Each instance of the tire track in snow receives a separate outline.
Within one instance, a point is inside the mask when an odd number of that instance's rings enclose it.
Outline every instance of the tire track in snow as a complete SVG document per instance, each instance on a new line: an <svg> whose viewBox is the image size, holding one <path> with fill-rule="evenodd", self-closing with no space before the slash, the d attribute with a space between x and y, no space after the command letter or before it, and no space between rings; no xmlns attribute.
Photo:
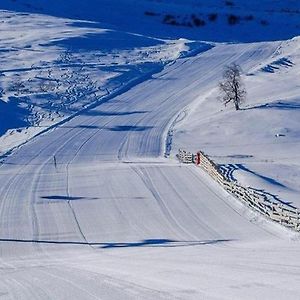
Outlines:
<svg viewBox="0 0 300 300"><path fill-rule="evenodd" d="M205 232L207 232L211 234L214 239L224 239L224 236L221 236L220 233L215 230L201 219L198 215L194 213L187 201L182 197L181 197L174 184L168 177L164 174L163 169L159 169L160 172L163 179L168 185L168 186L172 187L173 192L174 192L183 205L185 206L187 211L189 211L190 217L191 218L197 222L201 228L205 229ZM197 239L200 237L194 235L194 238Z"/></svg>
<svg viewBox="0 0 300 300"><path fill-rule="evenodd" d="M25 169L31 168L30 164L33 160L37 159L42 152L48 148L46 146L40 150L37 155L33 157L18 170L17 172L10 180L2 189L5 193L1 192L0 195L1 199L5 199L1 203L0 214L0 218L3 219L3 213L7 214L7 212L12 210L15 213L12 209L14 201L10 201L6 200L12 189L15 190L15 186L18 186L20 190L22 186L22 178L21 176ZM84 129L77 130L78 132L70 137L53 152L53 155L55 155L69 143L73 139L80 135L86 129L82 128ZM43 162L37 170L33 172L34 176L33 180L38 177L41 171L48 163L48 162L52 160L52 156ZM72 133L76 128L72 128L65 133L61 136L59 136L58 140L68 134ZM78 221L75 214L75 221L78 225ZM96 124L98 120L97 120L92 123L92 125ZM74 211L72 207L70 207L73 214ZM8 205L6 210L4 204ZM35 220L33 224L38 224ZM31 202L30 198L27 200ZM53 140L50 144L54 143ZM15 195L15 192L11 193ZM88 119L93 119L92 117ZM25 174L23 177L27 175ZM21 208L22 206L18 207ZM19 200L20 199L14 199Z"/></svg>
<svg viewBox="0 0 300 300"><path fill-rule="evenodd" d="M159 193L155 187L150 175L149 174L146 169L147 168L141 167L131 166L131 167L134 171L140 178L145 185L145 186L150 192L153 196L161 210L163 214L168 221L170 225L170 227L176 235L180 238L183 236L186 238L187 237L194 239L196 238L196 237L184 228L178 221L171 212L170 210L165 203ZM177 228L177 230L174 229ZM177 234L180 233L179 235Z"/></svg>

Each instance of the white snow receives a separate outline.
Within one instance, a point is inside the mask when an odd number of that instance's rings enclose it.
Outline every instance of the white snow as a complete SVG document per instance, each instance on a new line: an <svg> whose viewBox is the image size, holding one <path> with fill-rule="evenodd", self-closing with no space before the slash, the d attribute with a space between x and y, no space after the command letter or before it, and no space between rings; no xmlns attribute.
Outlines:
<svg viewBox="0 0 300 300"><path fill-rule="evenodd" d="M299 38L271 41L276 35L266 37L264 42L242 43L219 43L187 40L196 34L194 29L177 29L150 21L143 11L150 8L179 11L178 6L189 12L194 1L155 2L151 1L74 1L72 10L69 1L13 1L3 0L0 5L1 30L0 69L1 98L0 102L1 126L0 149L2 153L17 146L0 159L0 296L4 299L276 299L296 299L300 297L300 273L299 234L274 223L255 213L227 193L198 167L180 164L174 157L179 146L191 151L203 150L219 164L232 164L233 176L246 185L265 190L284 201L299 205L299 83ZM218 100L217 86L224 67L233 62L241 64L248 93L245 109L237 112L230 106L224 108ZM280 14L297 1L276 2L264 1L260 13L265 16L270 5ZM164 158L167 133L173 133L169 146L170 158ZM283 37L290 38L297 23L292 19ZM207 7L221 11L221 2L214 1ZM248 0L238 3L250 12L253 7ZM223 42L228 36L237 37L224 29ZM260 40L263 35L261 31L254 35ZM132 12L132 19L123 13Z"/></svg>
<svg viewBox="0 0 300 300"><path fill-rule="evenodd" d="M65 119L84 108L108 98L127 89L162 69L163 65L180 57L186 55L191 51L200 51L208 46L202 43L193 43L185 39L169 40L164 40L113 30L101 28L98 23L66 19L36 14L18 13L7 11L2 11L0 16L1 32L1 44L0 53L1 65L0 74L1 78L0 87L0 110L4 117L0 125L0 155L29 139L46 128Z"/></svg>
<svg viewBox="0 0 300 300"><path fill-rule="evenodd" d="M234 170L232 174L242 184L267 191L282 201L287 202L297 207L300 207L300 141L300 133L299 112L300 102L298 81L300 58L299 54L300 44L299 37L280 43L275 52L264 62L260 62L254 67L243 64L244 74L243 79L246 85L248 94L245 103L241 106L245 109L237 112L231 106L224 108L218 99L220 94L217 88L207 95L199 95L189 110L190 114L182 123L178 125L174 134L175 143L172 149L187 148L191 151L202 150L218 163L226 165Z"/></svg>

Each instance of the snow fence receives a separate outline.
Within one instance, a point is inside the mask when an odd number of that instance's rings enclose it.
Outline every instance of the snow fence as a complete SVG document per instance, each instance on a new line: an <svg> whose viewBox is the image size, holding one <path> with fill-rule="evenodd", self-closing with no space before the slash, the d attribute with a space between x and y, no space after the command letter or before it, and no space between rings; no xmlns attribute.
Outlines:
<svg viewBox="0 0 300 300"><path fill-rule="evenodd" d="M285 226L300 232L300 214L298 209L281 202L275 202L266 195L249 187L244 187L237 182L231 180L224 175L217 164L215 163L201 151L196 154L180 149L177 156L180 161L184 163L194 163L199 166L204 170L228 192L233 195L251 208L272 220Z"/></svg>

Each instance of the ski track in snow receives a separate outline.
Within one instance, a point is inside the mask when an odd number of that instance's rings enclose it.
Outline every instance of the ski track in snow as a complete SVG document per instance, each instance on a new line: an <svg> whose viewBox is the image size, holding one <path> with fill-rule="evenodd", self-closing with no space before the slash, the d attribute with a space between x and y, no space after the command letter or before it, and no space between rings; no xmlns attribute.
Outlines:
<svg viewBox="0 0 300 300"><path fill-rule="evenodd" d="M0 168L0 295L5 299L223 299L288 299L300 297L300 257L298 249L297 235L256 215L223 191L202 172L192 166L183 166L174 161L162 158L164 145L163 138L172 119L201 93L206 93L216 84L224 66L232 62L240 63L245 70L253 68L274 53L280 43L259 43L255 44L217 45L212 49L193 57L178 60L150 79L96 107L86 111L54 129L33 139L5 158ZM55 155L57 166L53 165Z"/></svg>

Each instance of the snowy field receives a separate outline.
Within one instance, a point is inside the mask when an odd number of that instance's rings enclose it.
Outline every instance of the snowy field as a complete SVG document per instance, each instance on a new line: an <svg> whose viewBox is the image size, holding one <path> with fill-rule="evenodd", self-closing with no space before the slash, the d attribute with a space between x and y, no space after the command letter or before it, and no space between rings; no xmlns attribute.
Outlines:
<svg viewBox="0 0 300 300"><path fill-rule="evenodd" d="M299 62L300 38L293 38L298 26L295 17L284 30L266 36L265 42L257 26L267 26L256 23L258 41L249 43L225 29L220 39L210 39L211 31L203 38L193 29L181 26L157 23L158 15L143 14L147 10L178 11L178 7L191 11L197 1L173 2L133 1L89 1L78 3L68 12L68 0L61 5L55 0L50 7L46 1L3 1L0 5L1 32L0 67L1 96L0 101L0 150L2 154L0 169L0 297L4 299L275 299L300 299L300 269L299 234L274 223L255 213L227 193L199 168L179 163L174 157L179 146L191 151L203 150L218 163L232 169L232 176L246 185L265 190L281 200L300 207L299 190ZM225 66L234 62L241 65L248 94L242 110L237 112L230 106L224 108L218 99L217 86ZM273 15L298 14L298 1L280 1L273 7L271 1L264 0L261 9L254 12L262 15L272 14L268 22L284 22ZM225 5L222 12L220 1L214 1L206 9L214 9L227 16L228 10L253 9L248 1L240 1L238 5ZM169 159L164 157L167 134L171 126L173 133ZM241 42L228 43L227 35ZM131 22L124 13L134 12Z"/></svg>
<svg viewBox="0 0 300 300"><path fill-rule="evenodd" d="M46 128L63 120L87 107L103 102L119 93L144 80L162 69L164 65L185 54L207 48L205 44L187 41L183 39L175 40L164 40L142 36L100 27L99 23L66 19L35 14L21 13L2 11L0 15L1 33L0 39L1 43L0 54L1 65L0 74L1 78L0 89L1 100L0 109L2 116L0 127L1 141L0 154L29 139Z"/></svg>
<svg viewBox="0 0 300 300"><path fill-rule="evenodd" d="M243 77L248 94L245 102L242 106L242 110L237 112L229 105L226 109L218 99L220 95L218 88L212 89L205 94L200 94L194 102L184 110L188 116L176 129L174 135L174 151L179 148L187 148L191 151L203 150L215 161L230 170L231 176L244 185L268 192L276 199L290 204L296 207L300 207L300 126L299 118L300 100L299 92L300 56L300 38L281 42L267 60L253 67L243 63L244 72Z"/></svg>

